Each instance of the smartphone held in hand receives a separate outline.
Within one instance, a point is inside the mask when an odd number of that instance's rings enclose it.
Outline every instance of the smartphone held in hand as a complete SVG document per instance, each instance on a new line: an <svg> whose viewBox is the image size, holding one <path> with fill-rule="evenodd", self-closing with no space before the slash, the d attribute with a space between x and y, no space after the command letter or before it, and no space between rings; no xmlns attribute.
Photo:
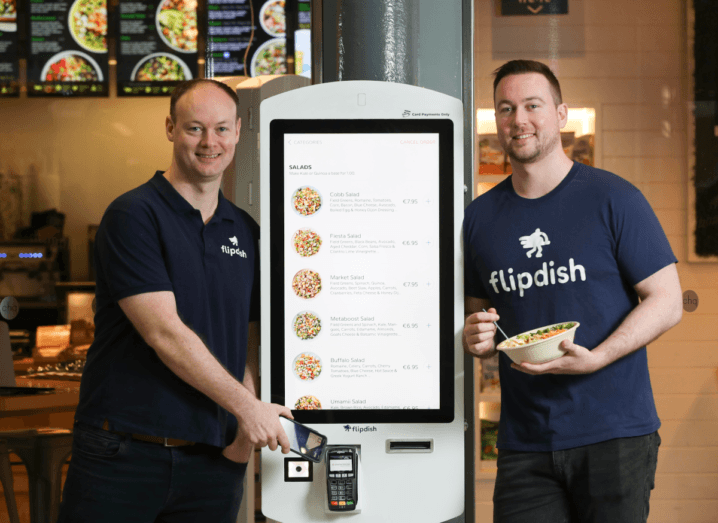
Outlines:
<svg viewBox="0 0 718 523"><path fill-rule="evenodd" d="M311 461L316 463L321 461L325 447L327 443L327 437L304 425L284 417L280 416L280 421L288 437L290 444L290 450Z"/></svg>

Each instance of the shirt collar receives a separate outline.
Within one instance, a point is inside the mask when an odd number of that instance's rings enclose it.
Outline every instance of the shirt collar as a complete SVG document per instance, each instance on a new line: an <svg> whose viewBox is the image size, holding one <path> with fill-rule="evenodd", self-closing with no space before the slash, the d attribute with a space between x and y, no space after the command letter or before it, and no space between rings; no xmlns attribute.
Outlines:
<svg viewBox="0 0 718 523"><path fill-rule="evenodd" d="M151 178L150 182L167 201L176 212L182 214L194 213L196 210L172 185L164 176L164 171L156 171L155 175ZM234 221L234 214L229 203L223 195L220 189L218 196L218 204L211 221L217 220L227 220Z"/></svg>

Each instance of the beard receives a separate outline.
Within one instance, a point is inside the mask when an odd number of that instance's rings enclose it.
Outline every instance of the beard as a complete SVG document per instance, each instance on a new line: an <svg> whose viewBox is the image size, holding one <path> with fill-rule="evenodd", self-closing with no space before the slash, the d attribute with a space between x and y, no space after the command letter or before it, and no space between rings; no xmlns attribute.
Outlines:
<svg viewBox="0 0 718 523"><path fill-rule="evenodd" d="M533 163L538 160L541 155L542 151L540 145L530 151L526 151L522 150L517 152L512 148L508 148L507 151L508 156L513 160L517 162L526 164Z"/></svg>
<svg viewBox="0 0 718 523"><path fill-rule="evenodd" d="M557 147L561 147L560 133L547 141L543 141L537 136L535 141L535 145L531 148L525 147L517 149L511 146L511 140L503 147L511 159L519 163L526 164L530 164L539 161L545 157Z"/></svg>

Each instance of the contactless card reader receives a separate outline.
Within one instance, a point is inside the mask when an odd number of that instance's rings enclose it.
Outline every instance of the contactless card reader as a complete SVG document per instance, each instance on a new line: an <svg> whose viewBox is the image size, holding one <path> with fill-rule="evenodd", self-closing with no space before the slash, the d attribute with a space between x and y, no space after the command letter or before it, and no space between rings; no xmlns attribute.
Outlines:
<svg viewBox="0 0 718 523"><path fill-rule="evenodd" d="M350 512L354 513L358 512L359 494L359 470L360 456L358 446L329 446L326 455L327 503L325 508L331 513L344 512Z"/></svg>

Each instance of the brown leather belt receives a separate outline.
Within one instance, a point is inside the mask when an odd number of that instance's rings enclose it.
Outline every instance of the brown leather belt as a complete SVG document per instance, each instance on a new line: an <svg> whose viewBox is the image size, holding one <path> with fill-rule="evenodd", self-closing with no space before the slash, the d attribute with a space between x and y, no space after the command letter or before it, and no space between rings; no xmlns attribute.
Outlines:
<svg viewBox="0 0 718 523"><path fill-rule="evenodd" d="M190 441L180 439L136 434L129 434L132 439L163 445L165 447L178 447L195 445L195 443ZM105 420L102 429L115 434L125 436L129 433L108 430L109 425L107 420Z"/></svg>

